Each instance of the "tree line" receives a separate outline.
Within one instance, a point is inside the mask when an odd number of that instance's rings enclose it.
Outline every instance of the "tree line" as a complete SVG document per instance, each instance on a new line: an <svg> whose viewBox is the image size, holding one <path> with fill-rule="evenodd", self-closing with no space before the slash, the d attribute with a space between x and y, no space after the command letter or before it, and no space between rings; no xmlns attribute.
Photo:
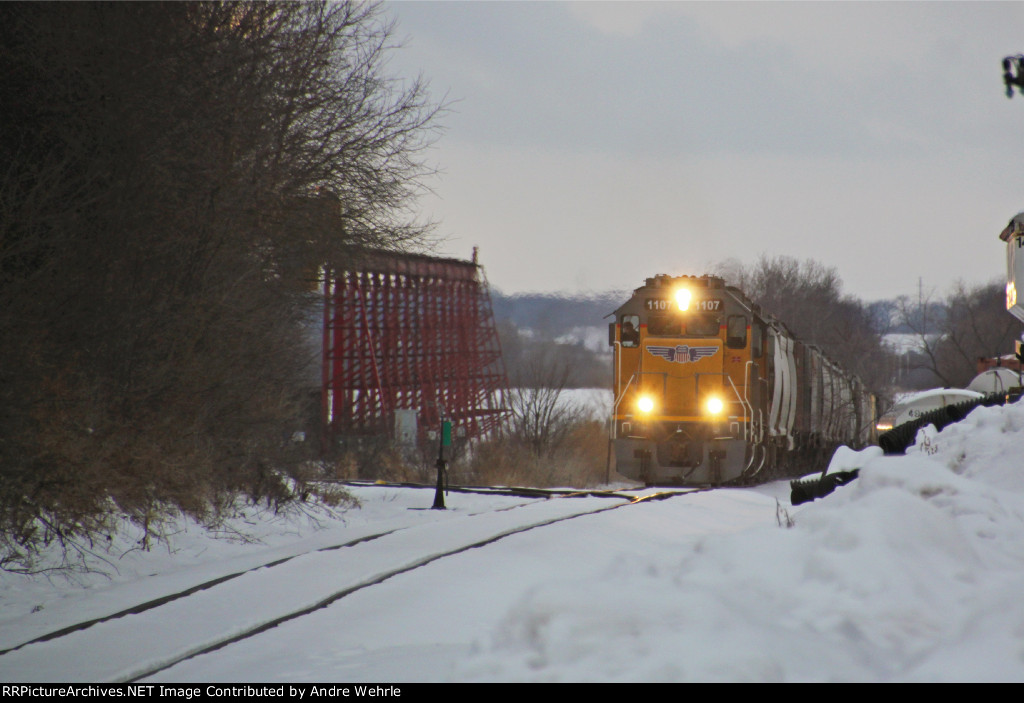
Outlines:
<svg viewBox="0 0 1024 703"><path fill-rule="evenodd" d="M943 299L933 294L914 300L907 295L888 301L865 302L844 292L838 270L811 259L801 260L784 256L762 256L752 264L728 261L719 268L726 279L743 290L755 302L789 326L800 339L820 346L828 356L859 376L884 405L892 402L894 392L937 387L965 387L977 373L978 359L1011 354L1024 326L1006 311L1004 285L1001 280L972 285L957 281ZM909 350L899 350L886 343L886 337L894 332L909 336ZM910 373L904 376L896 373L902 364Z"/></svg>
<svg viewBox="0 0 1024 703"><path fill-rule="evenodd" d="M435 137L439 107L429 99L423 81L392 79L384 69L393 34L378 5L323 1L298 3L4 3L0 11L0 568L14 568L34 546L105 529L107 517L120 513L146 523L165 506L211 520L239 494L273 503L303 495L306 451L290 439L316 415L305 388L312 356L303 334L319 265L356 259L365 248L400 250L422 243L427 227L414 221L409 205L428 169L421 150ZM891 367L881 340L886 328L877 310L843 293L837 272L815 262L766 257L752 266L724 265L727 279L877 389L892 388ZM960 287L947 298L937 337L925 326L921 364L945 385L961 385L974 356L1005 353L1020 328L1001 308L1001 287ZM578 345L561 345L554 363L548 340L530 341L511 326L502 337L517 387L600 385L608 363ZM545 449L571 440L601 454L601 423L585 417L553 430L536 421L553 406L542 391L539 405L522 402L518 420L524 446L546 467L557 465ZM907 325L922 317L906 304Z"/></svg>
<svg viewBox="0 0 1024 703"><path fill-rule="evenodd" d="M301 336L319 265L352 259L365 247L401 249L422 240L426 227L411 220L408 207L428 169L421 151L433 138L438 110L420 80L399 81L383 71L393 34L378 5L320 1L297 3L6 3L0 6L0 528L4 542L0 565L13 563L30 545L100 529L108 514L148 515L157 503L208 517L240 492L255 499L284 500L292 494L282 466L299 479L297 454L288 440L310 412L302 374L312 361Z"/></svg>
<svg viewBox="0 0 1024 703"><path fill-rule="evenodd" d="M813 259L763 255L753 262L730 260L714 266L711 272L720 275L792 330L798 338L821 347L829 357L860 377L885 406L895 393L942 386L964 388L977 373L978 359L1010 354L1023 326L1005 310L1004 282L998 280L972 285L957 281L944 296L933 293L867 302L845 291L838 270ZM512 387L536 387L554 378L562 379L565 388L606 387L611 383L610 355L565 337L586 328L601 334L608 314L629 296L626 292L577 297L547 295L493 296L495 314ZM900 347L891 343L896 334L902 339Z"/></svg>

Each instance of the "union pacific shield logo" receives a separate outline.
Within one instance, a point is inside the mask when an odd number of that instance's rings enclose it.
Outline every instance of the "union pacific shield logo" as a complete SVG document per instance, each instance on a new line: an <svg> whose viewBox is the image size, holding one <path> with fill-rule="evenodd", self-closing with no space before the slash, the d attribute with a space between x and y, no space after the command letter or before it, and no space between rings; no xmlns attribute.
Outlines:
<svg viewBox="0 0 1024 703"><path fill-rule="evenodd" d="M678 363L687 363L699 361L701 359L712 356L718 352L720 346L709 346L693 347L686 345L678 345L674 347L668 346L655 346L651 345L646 348L653 355L665 359L666 361Z"/></svg>

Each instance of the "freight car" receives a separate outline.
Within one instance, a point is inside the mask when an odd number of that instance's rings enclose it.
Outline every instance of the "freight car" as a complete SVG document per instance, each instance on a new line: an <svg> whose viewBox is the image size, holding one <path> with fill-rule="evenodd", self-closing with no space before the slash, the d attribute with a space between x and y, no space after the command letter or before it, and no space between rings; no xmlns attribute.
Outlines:
<svg viewBox="0 0 1024 703"><path fill-rule="evenodd" d="M797 339L783 323L760 309L739 290L717 276L675 277L661 274L649 279L618 309L609 328L609 342L614 352L614 397L612 438L616 472L649 485L713 485L749 483L819 469L840 443L857 448L873 442L875 429L875 401L861 381L827 358L820 349Z"/></svg>

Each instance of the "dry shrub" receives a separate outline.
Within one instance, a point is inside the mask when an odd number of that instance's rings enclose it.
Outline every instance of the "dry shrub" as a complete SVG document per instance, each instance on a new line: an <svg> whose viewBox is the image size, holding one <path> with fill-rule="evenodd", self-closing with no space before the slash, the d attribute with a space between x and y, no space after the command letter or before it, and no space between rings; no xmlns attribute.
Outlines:
<svg viewBox="0 0 1024 703"><path fill-rule="evenodd" d="M391 482L425 482L428 477L418 451L398 446L387 436L369 436L343 439L338 443L343 447L330 464L329 475L333 478L344 480L379 480Z"/></svg>
<svg viewBox="0 0 1024 703"><path fill-rule="evenodd" d="M606 482L608 433L604 423L596 420L579 420L566 430L565 439L556 447L537 453L532 443L515 436L507 436L480 442L453 471L453 483L457 477L463 482L490 485L512 485L546 487L592 487Z"/></svg>
<svg viewBox="0 0 1024 703"><path fill-rule="evenodd" d="M331 508L352 508L359 507L360 503L354 496L342 487L335 485L319 483L313 483L308 488L308 495L304 497L304 501L311 500Z"/></svg>

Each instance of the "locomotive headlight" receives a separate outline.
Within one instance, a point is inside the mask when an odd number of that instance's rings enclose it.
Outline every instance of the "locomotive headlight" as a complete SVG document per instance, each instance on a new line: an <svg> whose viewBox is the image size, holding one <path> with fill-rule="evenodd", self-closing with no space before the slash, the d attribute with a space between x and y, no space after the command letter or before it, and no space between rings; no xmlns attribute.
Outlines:
<svg viewBox="0 0 1024 703"><path fill-rule="evenodd" d="M706 407L709 413L716 416L721 414L724 409L724 403L719 397L710 397L706 403Z"/></svg>
<svg viewBox="0 0 1024 703"><path fill-rule="evenodd" d="M675 294L676 300L680 311L687 311L691 302L692 294L690 290L686 288L679 288Z"/></svg>
<svg viewBox="0 0 1024 703"><path fill-rule="evenodd" d="M646 414L652 412L654 408L654 401L652 397L645 395L638 398L637 407L641 412Z"/></svg>

